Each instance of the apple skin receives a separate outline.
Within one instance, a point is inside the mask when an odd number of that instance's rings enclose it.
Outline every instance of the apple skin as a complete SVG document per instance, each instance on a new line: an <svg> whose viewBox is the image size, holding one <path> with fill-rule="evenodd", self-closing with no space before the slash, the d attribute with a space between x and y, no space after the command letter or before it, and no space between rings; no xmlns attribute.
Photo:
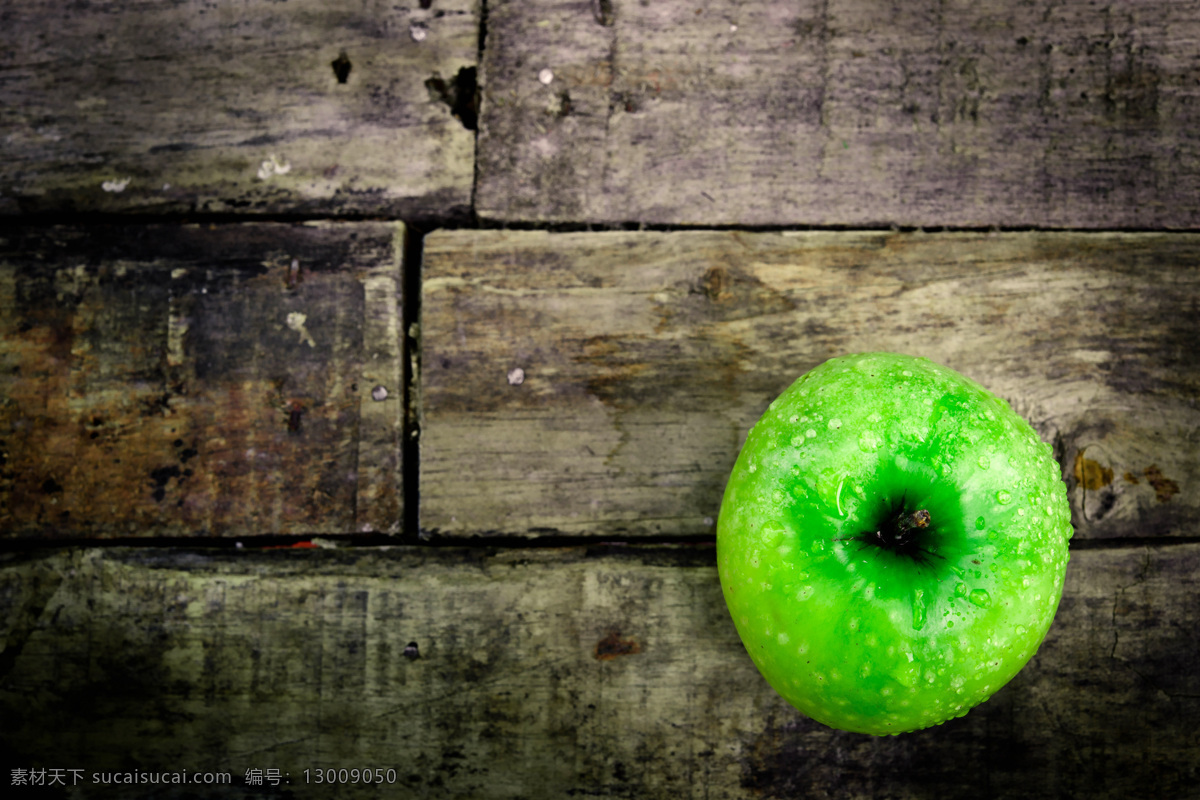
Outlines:
<svg viewBox="0 0 1200 800"><path fill-rule="evenodd" d="M1004 402L970 379L926 359L891 353L865 353L831 359L802 376L773 402L748 435L727 483L718 521L717 556L723 595L747 652L771 686L791 704L820 723L844 730L879 735L918 730L963 715L1008 682L1034 654L1047 633L1061 598L1072 528L1063 477L1048 445ZM929 522L903 547L880 547L878 534L896 515L927 510Z"/></svg>

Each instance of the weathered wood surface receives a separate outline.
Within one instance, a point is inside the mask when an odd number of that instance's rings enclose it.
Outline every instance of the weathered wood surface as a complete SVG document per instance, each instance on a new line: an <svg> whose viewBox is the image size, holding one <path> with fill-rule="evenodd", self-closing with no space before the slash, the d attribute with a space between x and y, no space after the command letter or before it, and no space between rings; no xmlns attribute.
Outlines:
<svg viewBox="0 0 1200 800"><path fill-rule="evenodd" d="M399 530L402 506L399 452L403 419L400 288L403 226L391 223L246 224L212 226L164 225L0 229L0 537L238 535Z"/></svg>
<svg viewBox="0 0 1200 800"><path fill-rule="evenodd" d="M823 232L784 234L722 232L557 234L529 231L459 231L434 233L425 239L421 359L421 527L445 535L599 534L613 537L711 533L723 486L746 432L773 398L803 372L829 357L853 351L890 350L922 355L966 373L1008 400L1054 447L1068 483L1077 535L1082 538L1196 535L1200 497L1200 320L1200 237L1182 234L916 234Z"/></svg>
<svg viewBox="0 0 1200 800"><path fill-rule="evenodd" d="M488 3L487 37L481 70L482 105L477 212L497 220L755 225L1059 226L1077 228L1194 227L1200 224L1200 2L1147 2L1135 0L1002 3L928 0L805 0L797 3L683 2L504 0Z"/></svg>
<svg viewBox="0 0 1200 800"><path fill-rule="evenodd" d="M1200 597L1200 545L1172 546L1074 552L1058 617L1042 649L1014 681L965 717L914 735L880 738L834 732L791 710L760 677L744 653L722 602L711 547L526 550L455 549L214 551L108 549L5 556L0 571L0 705L5 723L0 733L15 766L60 768L230 771L239 785L249 769L280 769L296 794L329 797L329 786L305 793L303 769L392 767L408 797L601 797L1180 798L1195 792L1200 748L1200 674L1194 669ZM397 788L350 786L339 797L395 796ZM90 785L88 797L119 795ZM268 787L249 796L275 796Z"/></svg>
<svg viewBox="0 0 1200 800"><path fill-rule="evenodd" d="M446 216L464 213L470 204L474 169L474 132L454 117L447 102L460 72L473 83L479 32L479 0L441 0L400 4L333 0L218 2L211 1L91 3L33 0L4 4L0 17L0 134L5 151L0 167L0 213L56 211L296 213Z"/></svg>

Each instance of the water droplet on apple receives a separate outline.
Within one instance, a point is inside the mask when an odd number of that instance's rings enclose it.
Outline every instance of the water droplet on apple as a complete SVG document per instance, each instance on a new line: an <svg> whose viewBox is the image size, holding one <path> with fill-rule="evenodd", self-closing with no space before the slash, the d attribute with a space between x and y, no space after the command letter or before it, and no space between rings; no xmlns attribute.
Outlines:
<svg viewBox="0 0 1200 800"><path fill-rule="evenodd" d="M809 438L815 438L817 434L815 430L810 428L804 434Z"/></svg>
<svg viewBox="0 0 1200 800"><path fill-rule="evenodd" d="M927 608L923 596L924 592L921 590L916 590L914 594L912 625L914 630L921 630L926 623L927 617Z"/></svg>
<svg viewBox="0 0 1200 800"><path fill-rule="evenodd" d="M968 599L973 604L982 608L988 608L991 604L990 594L984 589L977 589L970 592Z"/></svg>
<svg viewBox="0 0 1200 800"><path fill-rule="evenodd" d="M978 460L978 466L982 469L987 470L990 466L990 462L989 458L985 455L981 455Z"/></svg>
<svg viewBox="0 0 1200 800"><path fill-rule="evenodd" d="M811 585L807 585L800 589L796 596L798 601L806 601L812 597L815 592L815 588Z"/></svg>
<svg viewBox="0 0 1200 800"><path fill-rule="evenodd" d="M996 499L1001 505L1005 505L1011 502L1012 496L1007 490L999 490L996 494Z"/></svg>
<svg viewBox="0 0 1200 800"><path fill-rule="evenodd" d="M832 430L836 430L841 428L842 424L841 420L837 418L832 418L827 422L828 427Z"/></svg>
<svg viewBox="0 0 1200 800"><path fill-rule="evenodd" d="M982 515L977 517L974 524L976 530L983 530L986 525L985 519Z"/></svg>

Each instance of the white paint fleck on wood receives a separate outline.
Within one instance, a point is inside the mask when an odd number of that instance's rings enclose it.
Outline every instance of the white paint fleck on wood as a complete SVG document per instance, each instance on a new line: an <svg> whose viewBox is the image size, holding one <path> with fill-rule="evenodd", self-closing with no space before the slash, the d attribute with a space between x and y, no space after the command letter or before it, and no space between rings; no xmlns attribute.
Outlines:
<svg viewBox="0 0 1200 800"><path fill-rule="evenodd" d="M276 175L285 175L291 171L291 164L286 162L281 163L275 154L272 153L268 158L262 161L257 172L258 179L265 181Z"/></svg>

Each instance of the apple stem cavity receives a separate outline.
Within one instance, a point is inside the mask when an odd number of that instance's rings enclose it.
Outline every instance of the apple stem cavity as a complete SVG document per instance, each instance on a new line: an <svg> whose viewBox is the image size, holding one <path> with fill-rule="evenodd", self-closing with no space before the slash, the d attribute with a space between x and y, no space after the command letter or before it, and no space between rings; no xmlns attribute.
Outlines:
<svg viewBox="0 0 1200 800"><path fill-rule="evenodd" d="M931 519L930 512L924 509L920 509L910 513L903 511L898 515L889 515L875 535L880 546L899 552L907 554L918 549L918 542L922 531L928 529Z"/></svg>
<svg viewBox="0 0 1200 800"><path fill-rule="evenodd" d="M919 563L926 563L933 557L941 557L928 547L930 536L933 532L931 513L922 507L912 511L906 498L902 498L885 513L874 531L865 531L852 538L862 542L864 547L875 546Z"/></svg>

